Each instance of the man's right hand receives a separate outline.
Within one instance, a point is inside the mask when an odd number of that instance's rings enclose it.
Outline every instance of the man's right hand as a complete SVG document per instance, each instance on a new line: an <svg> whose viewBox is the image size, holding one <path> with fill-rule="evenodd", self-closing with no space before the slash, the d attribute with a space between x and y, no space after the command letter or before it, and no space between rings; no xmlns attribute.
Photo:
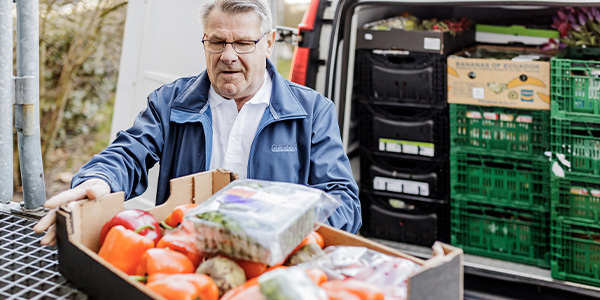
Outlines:
<svg viewBox="0 0 600 300"><path fill-rule="evenodd" d="M47 200L44 206L50 210L33 228L35 233L47 232L41 241L41 245L50 245L52 246L56 244L56 227L55 223L57 210L62 205L73 201L85 199L97 199L106 195L110 194L111 190L109 185L103 180L94 178L85 181L72 189L64 191Z"/></svg>

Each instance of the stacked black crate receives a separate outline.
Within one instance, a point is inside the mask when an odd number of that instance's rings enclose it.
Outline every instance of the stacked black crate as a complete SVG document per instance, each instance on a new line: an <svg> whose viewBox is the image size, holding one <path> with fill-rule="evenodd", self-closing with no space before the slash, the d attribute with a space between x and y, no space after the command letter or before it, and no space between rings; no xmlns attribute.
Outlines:
<svg viewBox="0 0 600 300"><path fill-rule="evenodd" d="M475 31L471 27L456 35L449 32L393 29L382 30L359 28L356 34L356 57L353 98L353 106L358 112L359 120L360 188L363 222L361 234L368 236L419 245L430 246L437 240L445 242L450 241L449 170L449 148L446 57L450 54L475 43Z"/></svg>
<svg viewBox="0 0 600 300"><path fill-rule="evenodd" d="M446 70L445 58L442 54L363 49L356 52L356 83L354 97L358 110L361 176L361 187L360 196L363 213L363 225L360 231L363 235L420 245L431 246L435 240L449 242L449 230L448 123L448 113L445 94Z"/></svg>

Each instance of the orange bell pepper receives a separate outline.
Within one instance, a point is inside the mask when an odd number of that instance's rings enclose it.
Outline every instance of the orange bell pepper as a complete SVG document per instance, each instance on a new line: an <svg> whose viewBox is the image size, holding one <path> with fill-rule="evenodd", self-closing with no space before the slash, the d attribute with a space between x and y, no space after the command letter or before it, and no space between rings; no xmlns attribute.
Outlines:
<svg viewBox="0 0 600 300"><path fill-rule="evenodd" d="M146 285L149 288L169 300L194 300L198 299L203 300L218 300L218 288L214 281L208 276L204 274L171 274L151 282Z"/></svg>
<svg viewBox="0 0 600 300"><path fill-rule="evenodd" d="M153 248L147 250L141 257L140 264L137 266L136 275L150 275L156 273L165 273L169 274L184 273L194 273L195 269L192 261L185 255L174 250L159 248Z"/></svg>
<svg viewBox="0 0 600 300"><path fill-rule="evenodd" d="M181 226L172 230L166 231L164 235L156 245L157 248L168 248L183 253L192 261L196 269L204 257L204 253L198 250L195 244L195 233L192 222L188 220L182 223Z"/></svg>
<svg viewBox="0 0 600 300"><path fill-rule="evenodd" d="M197 204L185 204L177 206L166 218L164 221L164 223L171 227L177 227L182 221L184 216L188 211L197 206Z"/></svg>
<svg viewBox="0 0 600 300"><path fill-rule="evenodd" d="M357 296L362 300L384 300L384 295L380 288L370 283L354 279L350 279L346 280L338 280L328 281L321 284L321 288L322 288L329 294L328 290L333 293L340 290L349 292Z"/></svg>
<svg viewBox="0 0 600 300"><path fill-rule="evenodd" d="M136 231L130 230L121 225L116 225L109 230L102 246L99 251L98 255L117 268L130 275L135 275L142 256L146 251L154 247L154 242L152 238L138 234Z"/></svg>

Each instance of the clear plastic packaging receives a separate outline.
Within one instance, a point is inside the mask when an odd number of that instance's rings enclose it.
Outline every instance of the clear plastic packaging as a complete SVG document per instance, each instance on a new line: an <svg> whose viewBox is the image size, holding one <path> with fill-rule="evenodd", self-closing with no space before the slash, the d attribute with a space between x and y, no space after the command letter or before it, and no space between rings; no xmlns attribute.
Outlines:
<svg viewBox="0 0 600 300"><path fill-rule="evenodd" d="M241 179L231 183L186 214L186 218L194 222L197 246L200 251L212 253L220 253L236 258L265 263L271 265L282 263L285 259L295 248L311 231L316 229L316 221L324 222L339 205L340 201L320 190L297 184L247 179Z"/></svg>
<svg viewBox="0 0 600 300"><path fill-rule="evenodd" d="M392 299L397 300L406 299L407 295L407 279L413 274L420 269L421 266L414 262L404 258L387 255L364 247L348 246L330 246L324 249L325 255L314 261L301 264L296 267L302 268L318 268L324 271L330 280L340 279L341 280L352 278L373 284L381 288L386 300Z"/></svg>
<svg viewBox="0 0 600 300"><path fill-rule="evenodd" d="M268 299L304 300L325 300L329 299L326 293L313 282L309 278L304 271L293 267L288 268L279 268L266 273L258 277L261 293Z"/></svg>

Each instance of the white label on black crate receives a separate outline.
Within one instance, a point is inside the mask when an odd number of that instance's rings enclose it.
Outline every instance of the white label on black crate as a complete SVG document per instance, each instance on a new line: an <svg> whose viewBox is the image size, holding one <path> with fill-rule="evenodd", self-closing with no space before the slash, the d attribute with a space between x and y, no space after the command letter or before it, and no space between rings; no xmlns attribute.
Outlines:
<svg viewBox="0 0 600 300"><path fill-rule="evenodd" d="M365 33L364 38L365 40L369 40L369 41L373 40L373 35L370 33Z"/></svg>
<svg viewBox="0 0 600 300"><path fill-rule="evenodd" d="M434 155L434 148L432 147L423 146L419 146L419 154L423 156L433 157Z"/></svg>
<svg viewBox="0 0 600 300"><path fill-rule="evenodd" d="M441 39L437 38L425 37L424 39L424 43L423 45L424 49L428 50L432 50L437 51L441 50Z"/></svg>
<svg viewBox="0 0 600 300"><path fill-rule="evenodd" d="M404 153L413 154L419 154L419 147L416 145L410 145L406 144L408 145L403 145L403 151Z"/></svg>
<svg viewBox="0 0 600 300"><path fill-rule="evenodd" d="M385 147L384 151L399 153L402 153L402 145L397 143L385 143Z"/></svg>
<svg viewBox="0 0 600 300"><path fill-rule="evenodd" d="M407 180L389 178L376 176L373 180L373 186L375 190L380 190L394 192L425 196L429 196L429 184L427 183Z"/></svg>
<svg viewBox="0 0 600 300"><path fill-rule="evenodd" d="M476 87L472 89L472 97L476 99L484 99L484 88L478 87Z"/></svg>
<svg viewBox="0 0 600 300"><path fill-rule="evenodd" d="M379 138L379 151L411 154L423 156L433 157L435 152L435 148L433 143L421 142L398 140L383 138Z"/></svg>

